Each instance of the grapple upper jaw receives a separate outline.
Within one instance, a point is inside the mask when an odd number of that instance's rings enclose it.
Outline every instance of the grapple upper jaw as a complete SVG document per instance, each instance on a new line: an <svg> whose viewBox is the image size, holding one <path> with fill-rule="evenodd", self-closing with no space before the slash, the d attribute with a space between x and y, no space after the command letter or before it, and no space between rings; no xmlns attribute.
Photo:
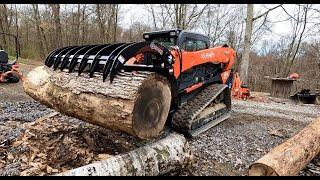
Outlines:
<svg viewBox="0 0 320 180"><path fill-rule="evenodd" d="M172 58L171 54L169 50L163 46L155 42L145 41L146 42L130 43L102 44L98 45L70 46L54 50L48 56L45 61L45 65L55 70L59 68L62 72L64 69L68 69L70 73L77 71L79 75L86 71L89 73L90 77L93 77L94 73L101 73L104 81L109 77L111 82L120 70L129 71L135 70L154 71L159 70L159 68L166 68L172 64ZM137 54L153 54L158 62L154 62L150 64L127 65L126 62ZM164 64L160 67L155 64Z"/></svg>

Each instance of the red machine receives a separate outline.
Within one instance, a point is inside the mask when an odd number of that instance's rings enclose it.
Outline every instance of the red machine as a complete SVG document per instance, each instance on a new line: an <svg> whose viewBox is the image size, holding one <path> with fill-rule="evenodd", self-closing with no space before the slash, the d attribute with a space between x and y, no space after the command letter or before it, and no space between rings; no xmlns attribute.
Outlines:
<svg viewBox="0 0 320 180"><path fill-rule="evenodd" d="M234 74L232 88L232 97L236 98L237 99L249 99L250 97L250 89L244 84L243 83L240 78L237 72L235 73Z"/></svg>
<svg viewBox="0 0 320 180"><path fill-rule="evenodd" d="M0 83L15 83L19 82L22 77L23 77L19 70L19 66L17 62L18 61L19 53L19 46L17 37L11 34L4 33L0 33L0 35L4 35L11 36L15 38L16 48L16 60L10 63L9 61L8 54L5 50L0 50Z"/></svg>

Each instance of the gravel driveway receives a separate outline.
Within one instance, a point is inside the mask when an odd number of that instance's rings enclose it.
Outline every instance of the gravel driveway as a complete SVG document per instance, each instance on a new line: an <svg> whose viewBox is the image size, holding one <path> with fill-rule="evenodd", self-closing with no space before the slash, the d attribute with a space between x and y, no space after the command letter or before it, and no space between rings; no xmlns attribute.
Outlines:
<svg viewBox="0 0 320 180"><path fill-rule="evenodd" d="M45 107L24 94L20 83L13 85L0 85L0 175L45 175L58 171L59 168L72 168L72 165L76 166L81 165L97 160L98 156L105 156L107 152L115 154L120 153L124 146L128 150L140 145L135 143L135 139L121 133L115 133L88 124L66 116L61 115L42 124L33 122L39 118L51 113L54 111ZM246 175L250 164L287 139L292 136L304 127L313 119L320 116L320 106L310 105L296 105L289 101L269 98L261 100L261 99L245 101L233 100L233 107L232 116L227 120L197 137L193 139L189 140L192 149L195 155L196 162L192 168L178 173L171 173L175 175ZM48 167L44 168L38 164L32 164L35 166L30 168L23 164L23 160L24 156L19 155L14 147L22 138L31 137L38 141L31 141L35 147L40 148L39 142L49 137L61 138L62 133L69 143L70 139L78 144L83 144L71 147L79 149L71 149L64 151L63 157L68 156L67 152L72 155L74 150L84 152L77 157L78 162L71 161L64 165L60 162L59 166L52 164ZM320 175L320 158L318 157L311 162L306 169L300 172L300 175ZM41 151L46 158L32 159L41 162L48 162L45 160L55 161L58 157L52 155L50 149ZM60 147L62 140L55 139L56 147ZM33 67L26 66L26 72ZM30 145L20 142L26 147L30 147ZM38 135L33 137L31 132Z"/></svg>

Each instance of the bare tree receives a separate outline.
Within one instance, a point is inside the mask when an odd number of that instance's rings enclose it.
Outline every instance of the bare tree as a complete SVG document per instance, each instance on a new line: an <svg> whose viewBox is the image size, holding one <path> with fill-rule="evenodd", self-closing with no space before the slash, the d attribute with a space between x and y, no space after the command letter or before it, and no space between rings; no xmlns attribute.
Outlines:
<svg viewBox="0 0 320 180"><path fill-rule="evenodd" d="M51 4L50 6L52 10L53 14L54 23L55 31L55 38L56 38L55 42L55 46L56 48L61 47L62 47L62 31L60 19L60 4Z"/></svg>
<svg viewBox="0 0 320 180"><path fill-rule="evenodd" d="M37 43L39 54L42 59L45 58L44 49L43 51L44 47L43 49L43 43L41 39L40 25L41 23L40 16L38 8L38 5L36 4L32 4L33 10L33 14L35 22L36 32L36 33L39 38L37 39Z"/></svg>
<svg viewBox="0 0 320 180"><path fill-rule="evenodd" d="M248 79L249 61L250 50L251 42L252 29L253 17L253 11L254 5L252 4L248 4L247 9L246 24L246 28L244 42L244 50L240 67L240 76L242 80L246 83L247 83Z"/></svg>
<svg viewBox="0 0 320 180"><path fill-rule="evenodd" d="M292 17L293 30L290 44L289 45L285 58L285 64L282 76L285 77L289 75L290 71L295 60L301 44L303 36L304 36L306 29L308 13L309 12L312 5L304 5L302 6L298 6L298 11L297 9L296 15L291 15L283 8L286 13L290 16Z"/></svg>
<svg viewBox="0 0 320 180"><path fill-rule="evenodd" d="M254 21L263 17L266 19L269 13L274 10L282 6L281 4L269 9L265 12L255 17L253 17L253 11L254 5L252 4L248 4L247 7L246 26L245 36L244 43L244 49L240 66L240 76L245 83L249 82L248 81L248 75L250 59L251 40L253 24Z"/></svg>

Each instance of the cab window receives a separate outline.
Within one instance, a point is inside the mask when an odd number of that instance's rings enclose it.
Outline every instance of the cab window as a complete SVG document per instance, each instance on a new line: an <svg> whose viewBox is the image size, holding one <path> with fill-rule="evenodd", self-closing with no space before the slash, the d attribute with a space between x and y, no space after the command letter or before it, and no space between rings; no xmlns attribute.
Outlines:
<svg viewBox="0 0 320 180"><path fill-rule="evenodd" d="M205 41L198 40L197 43L197 50L200 50L207 49L207 45Z"/></svg>
<svg viewBox="0 0 320 180"><path fill-rule="evenodd" d="M183 46L185 51L190 52L206 49L207 49L207 45L205 41L190 39L186 39L186 40Z"/></svg>

